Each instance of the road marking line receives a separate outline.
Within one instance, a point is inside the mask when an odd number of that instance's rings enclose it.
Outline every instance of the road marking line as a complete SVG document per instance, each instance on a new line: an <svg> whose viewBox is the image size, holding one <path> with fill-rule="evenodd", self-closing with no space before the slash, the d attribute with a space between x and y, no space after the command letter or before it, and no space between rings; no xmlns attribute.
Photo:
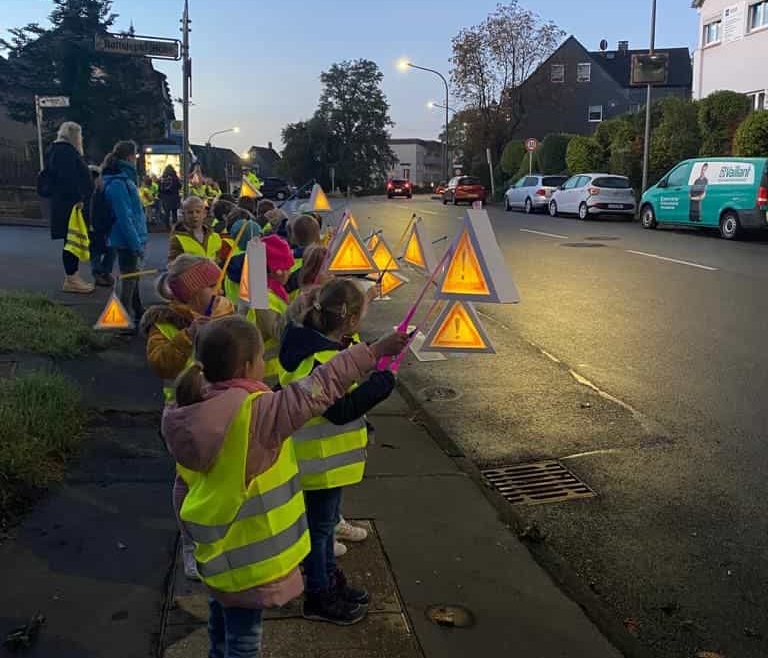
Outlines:
<svg viewBox="0 0 768 658"><path fill-rule="evenodd" d="M520 231L552 238L559 239L569 239L569 237L561 235L555 234L534 230L523 228L519 228Z"/></svg>
<svg viewBox="0 0 768 658"><path fill-rule="evenodd" d="M688 261L671 258L645 252L630 250L625 250L629 253L648 257L660 260L688 266L708 271L718 271L719 268L708 266Z"/></svg>
<svg viewBox="0 0 768 658"><path fill-rule="evenodd" d="M613 454L626 451L625 449L619 448L610 448L608 449L601 449L573 454L565 456L559 458L559 460L575 459L592 456L601 455Z"/></svg>
<svg viewBox="0 0 768 658"><path fill-rule="evenodd" d="M426 210L421 210L417 209L415 212L417 213L433 215L439 215L440 213L434 211Z"/></svg>

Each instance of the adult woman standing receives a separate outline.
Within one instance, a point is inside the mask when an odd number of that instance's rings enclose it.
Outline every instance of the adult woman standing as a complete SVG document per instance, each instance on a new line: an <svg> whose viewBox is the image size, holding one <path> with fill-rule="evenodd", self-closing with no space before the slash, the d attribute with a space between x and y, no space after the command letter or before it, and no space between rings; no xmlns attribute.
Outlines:
<svg viewBox="0 0 768 658"><path fill-rule="evenodd" d="M163 174L159 182L159 198L162 210L162 220L169 232L177 220L177 214L180 207L180 203L181 183L176 171L172 165L168 165L164 170Z"/></svg>
<svg viewBox="0 0 768 658"><path fill-rule="evenodd" d="M46 150L45 167L50 177L50 230L52 240L66 240L71 212L77 203L88 204L94 187L91 173L83 157L82 129L79 124L72 122L63 122L59 128L57 138ZM68 251L61 251L65 275L62 291L66 292L86 294L93 292L94 285L83 280L79 274L79 262L78 257Z"/></svg>
<svg viewBox="0 0 768 658"><path fill-rule="evenodd" d="M147 224L137 186L137 173L136 169L137 147L133 141L119 141L106 157L102 166L102 178L105 196L114 215L114 223L109 236L109 246L116 250L120 275L126 275L138 272L142 263L147 240ZM121 280L119 297L125 308L133 313L134 320L137 326L144 312L139 293L139 277L128 277Z"/></svg>

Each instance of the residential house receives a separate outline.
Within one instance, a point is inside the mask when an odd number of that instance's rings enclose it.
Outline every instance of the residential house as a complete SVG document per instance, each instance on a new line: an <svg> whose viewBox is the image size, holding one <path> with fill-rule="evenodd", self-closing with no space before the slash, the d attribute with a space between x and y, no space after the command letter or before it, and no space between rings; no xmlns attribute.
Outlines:
<svg viewBox="0 0 768 658"><path fill-rule="evenodd" d="M222 190L229 190L239 185L242 178L243 167L246 163L239 154L228 148L191 144L191 149L200 166L204 176L212 178L219 183Z"/></svg>
<svg viewBox="0 0 768 658"><path fill-rule="evenodd" d="M699 100L718 90L731 90L746 94L752 98L755 110L767 109L768 77L766 73L766 62L768 58L768 0L694 0L693 6L699 13L698 47L694 55L694 74L693 97Z"/></svg>
<svg viewBox="0 0 768 658"><path fill-rule="evenodd" d="M516 136L520 138L534 137L540 139L551 133L592 134L600 122L631 112L637 112L645 104L647 87L631 85L632 55L647 54L648 50L630 50L628 42L620 42L617 50L589 51L572 35L522 84L518 92ZM672 95L691 97L692 71L690 54L688 48L660 48L655 52L668 54L669 58L667 84L654 87L654 98Z"/></svg>
<svg viewBox="0 0 768 658"><path fill-rule="evenodd" d="M392 168L388 173L388 178L403 178L411 181L414 185L427 186L440 182L443 178L443 163L442 159L443 145L440 141L415 139L389 139L389 146L395 155L396 161Z"/></svg>
<svg viewBox="0 0 768 658"><path fill-rule="evenodd" d="M281 160L280 156L274 148L271 140L266 147L253 146L248 150L249 158L248 166L261 178L279 176L278 166Z"/></svg>

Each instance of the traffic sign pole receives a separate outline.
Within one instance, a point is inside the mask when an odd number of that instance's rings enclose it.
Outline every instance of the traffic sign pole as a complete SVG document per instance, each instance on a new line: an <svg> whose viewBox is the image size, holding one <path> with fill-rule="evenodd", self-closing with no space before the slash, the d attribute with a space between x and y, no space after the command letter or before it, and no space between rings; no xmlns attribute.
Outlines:
<svg viewBox="0 0 768 658"><path fill-rule="evenodd" d="M528 153L529 157L529 176L532 175L532 155L534 151L538 148L538 140L534 138L529 138L525 140L525 148Z"/></svg>
<svg viewBox="0 0 768 658"><path fill-rule="evenodd" d="M44 161L43 146L41 125L42 121L42 113L39 102L39 96L35 95L35 108L37 131L38 145L39 157L40 171L42 171L44 167Z"/></svg>
<svg viewBox="0 0 768 658"><path fill-rule="evenodd" d="M184 199L189 195L189 177L188 173L189 165L189 105L190 87L189 36L189 15L188 0L185 0L184 11L182 19L182 59L183 81L183 95L182 102L183 126L182 149L181 158L183 194Z"/></svg>

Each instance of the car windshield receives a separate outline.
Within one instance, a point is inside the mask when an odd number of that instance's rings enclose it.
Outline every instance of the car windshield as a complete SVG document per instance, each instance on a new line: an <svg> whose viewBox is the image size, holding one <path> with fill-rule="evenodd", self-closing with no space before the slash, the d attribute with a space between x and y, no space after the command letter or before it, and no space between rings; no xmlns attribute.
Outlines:
<svg viewBox="0 0 768 658"><path fill-rule="evenodd" d="M544 177L542 180L542 185L545 187L560 187L567 179L567 177L561 176L553 176L551 177Z"/></svg>
<svg viewBox="0 0 768 658"><path fill-rule="evenodd" d="M397 186L401 186L405 185L407 181L399 179L395 179L391 181L393 185Z"/></svg>
<svg viewBox="0 0 768 658"><path fill-rule="evenodd" d="M458 181L458 185L465 186L477 186L482 185L480 179L473 177L464 177Z"/></svg>
<svg viewBox="0 0 768 658"><path fill-rule="evenodd" d="M594 186L602 188L621 189L626 189L630 188L629 180L624 177L603 177L599 178L595 178L592 182Z"/></svg>

